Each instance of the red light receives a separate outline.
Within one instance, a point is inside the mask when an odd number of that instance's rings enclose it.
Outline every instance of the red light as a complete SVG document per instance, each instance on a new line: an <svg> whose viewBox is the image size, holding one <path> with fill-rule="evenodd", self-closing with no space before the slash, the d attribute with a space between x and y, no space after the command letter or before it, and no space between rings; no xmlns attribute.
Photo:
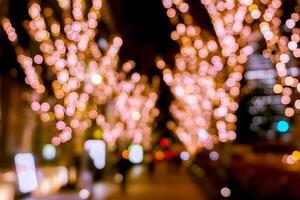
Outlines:
<svg viewBox="0 0 300 200"><path fill-rule="evenodd" d="M173 157L173 152L169 151L166 151L165 154L165 159L168 160L172 159Z"/></svg>
<svg viewBox="0 0 300 200"><path fill-rule="evenodd" d="M162 138L160 141L160 145L165 148L169 146L170 144L169 140L166 138Z"/></svg>

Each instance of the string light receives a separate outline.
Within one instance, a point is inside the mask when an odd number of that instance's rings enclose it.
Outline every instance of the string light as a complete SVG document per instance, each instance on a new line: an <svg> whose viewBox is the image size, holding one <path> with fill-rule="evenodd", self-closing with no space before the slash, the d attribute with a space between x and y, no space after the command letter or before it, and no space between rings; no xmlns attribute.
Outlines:
<svg viewBox="0 0 300 200"><path fill-rule="evenodd" d="M42 8L38 2L32 0L29 4L28 12L31 19L23 22L31 38L39 47L38 52L30 52L18 44L18 36L9 19L3 18L2 25L9 39L15 47L17 59L26 74L25 81L35 92L32 96L31 108L40 114L40 118L44 122L54 121L58 132L51 142L56 145L69 141L74 134L80 136L95 123L102 129L104 141L112 145L119 137L137 144L143 144L148 147L150 146L151 124L159 113L155 106L157 98L156 90L147 84L147 80L138 73L134 73L128 77L127 72L134 68L135 63L131 61L125 63L122 68L118 70L118 54L123 42L121 38L117 36L110 41L100 48L96 39L98 23L101 16L102 0L92 0L90 9L82 0L67 1L57 0L62 12L62 21L54 17L52 8L48 7ZM114 112L108 114L102 111L113 106ZM46 84L52 86L46 88ZM47 79L44 74L48 75Z"/></svg>
<svg viewBox="0 0 300 200"><path fill-rule="evenodd" d="M299 41L299 29L295 26L299 20L299 15L296 10L290 16L284 23L280 23L280 19L279 22L273 25L274 33L277 39L272 43L269 42L266 51L275 53L271 54L273 63L274 63L278 76L278 81L275 89L274 85L274 92L278 94L282 95L282 104L286 106L285 113L284 113L286 117L293 117L298 108L296 95L298 94L297 87L299 82L298 77L300 73L298 68L294 66L296 58L300 57L298 45ZM287 36L280 30L285 30L289 36ZM297 10L298 6L294 9Z"/></svg>
<svg viewBox="0 0 300 200"><path fill-rule="evenodd" d="M157 60L157 67L163 70L163 76L164 80L175 97L170 109L178 125L170 127L185 145L189 152L194 153L200 148L212 149L215 143L228 141L236 139L236 135L235 131L237 118L234 113L238 108L238 98L240 94L241 81L243 77L244 66L247 61L248 56L254 52L251 37L257 30L254 31L254 24L264 18L268 20L272 20L281 4L279 0L259 2L256 4L253 0L227 1L223 1L201 0L208 13L213 25L214 33L204 29L195 24L192 16L189 12L189 5L182 0L162 0L163 4L166 9L167 15L176 29L171 34L171 38L177 42L180 47L180 51L175 57L175 65L173 71L161 60Z"/></svg>

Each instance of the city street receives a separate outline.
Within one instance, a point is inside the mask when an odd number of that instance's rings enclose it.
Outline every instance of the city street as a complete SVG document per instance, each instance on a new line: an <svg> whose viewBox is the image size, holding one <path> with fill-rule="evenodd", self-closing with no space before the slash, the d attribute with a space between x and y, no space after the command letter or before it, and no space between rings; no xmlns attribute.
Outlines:
<svg viewBox="0 0 300 200"><path fill-rule="evenodd" d="M0 0L0 190L0 200L267 200L300 200L300 0L144 0L113 0Z"/></svg>
<svg viewBox="0 0 300 200"><path fill-rule="evenodd" d="M107 199L112 200L125 200L123 199L130 200L184 200L186 199L201 200L205 199L197 187L193 182L190 176L185 168L171 168L165 164L158 164L152 178L147 172L145 168L137 167L132 169L130 174L130 178L127 190L127 193L123 194L118 193L118 195L112 196ZM97 188L97 184L95 187Z"/></svg>
<svg viewBox="0 0 300 200"><path fill-rule="evenodd" d="M201 193L200 189L194 184L191 178L186 169L187 168L179 167L179 168L167 165L166 163L162 163L157 165L153 176L149 174L147 169L143 166L136 166L132 168L129 174L127 187L125 192L122 193L118 184L112 181L108 181L96 183L93 188L94 192L94 199L105 200L175 200L184 200L188 199L197 200L203 200L205 199ZM78 193L72 192L62 192L62 193L53 195L51 196L35 198L26 198L26 200L56 200L60 199L69 200L73 200L80 199Z"/></svg>

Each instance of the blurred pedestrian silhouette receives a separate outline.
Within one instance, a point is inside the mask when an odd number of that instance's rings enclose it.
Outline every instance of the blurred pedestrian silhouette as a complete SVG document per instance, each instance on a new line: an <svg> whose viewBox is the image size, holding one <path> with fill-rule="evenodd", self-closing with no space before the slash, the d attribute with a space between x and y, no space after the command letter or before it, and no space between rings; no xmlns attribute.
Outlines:
<svg viewBox="0 0 300 200"><path fill-rule="evenodd" d="M153 157L150 157L148 164L148 169L150 178L153 179L154 178L155 166L155 161Z"/></svg>
<svg viewBox="0 0 300 200"><path fill-rule="evenodd" d="M128 159L124 158L121 156L120 155L120 159L118 163L118 167L119 171L122 176L121 183L121 190L122 192L126 192L127 180L128 172L131 166L131 164Z"/></svg>

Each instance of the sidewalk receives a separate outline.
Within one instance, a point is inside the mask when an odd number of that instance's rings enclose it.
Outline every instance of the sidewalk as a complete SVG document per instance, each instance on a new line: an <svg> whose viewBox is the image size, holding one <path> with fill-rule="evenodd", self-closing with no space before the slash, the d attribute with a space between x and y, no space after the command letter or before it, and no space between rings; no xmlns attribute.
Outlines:
<svg viewBox="0 0 300 200"><path fill-rule="evenodd" d="M147 170L144 166L136 166L130 171L128 179L128 183L127 188L125 193L121 193L119 185L112 183L101 183L95 184L94 189L94 193L95 199L116 200L206 200L201 193L199 186L195 185L185 168L181 167L177 169L170 170L166 163L156 165L155 173L154 173L152 178L149 174Z"/></svg>
<svg viewBox="0 0 300 200"><path fill-rule="evenodd" d="M150 175L146 167L141 165L133 167L129 172L128 177L128 181L126 191L122 193L119 184L112 180L101 181L93 185L93 200L205 200L200 190L201 187L196 185L192 180L191 176L184 167L170 168L166 163L162 163L155 166L156 168L152 178ZM78 191L72 191L68 192L63 192L43 197L36 197L26 198L23 200L80 200Z"/></svg>

